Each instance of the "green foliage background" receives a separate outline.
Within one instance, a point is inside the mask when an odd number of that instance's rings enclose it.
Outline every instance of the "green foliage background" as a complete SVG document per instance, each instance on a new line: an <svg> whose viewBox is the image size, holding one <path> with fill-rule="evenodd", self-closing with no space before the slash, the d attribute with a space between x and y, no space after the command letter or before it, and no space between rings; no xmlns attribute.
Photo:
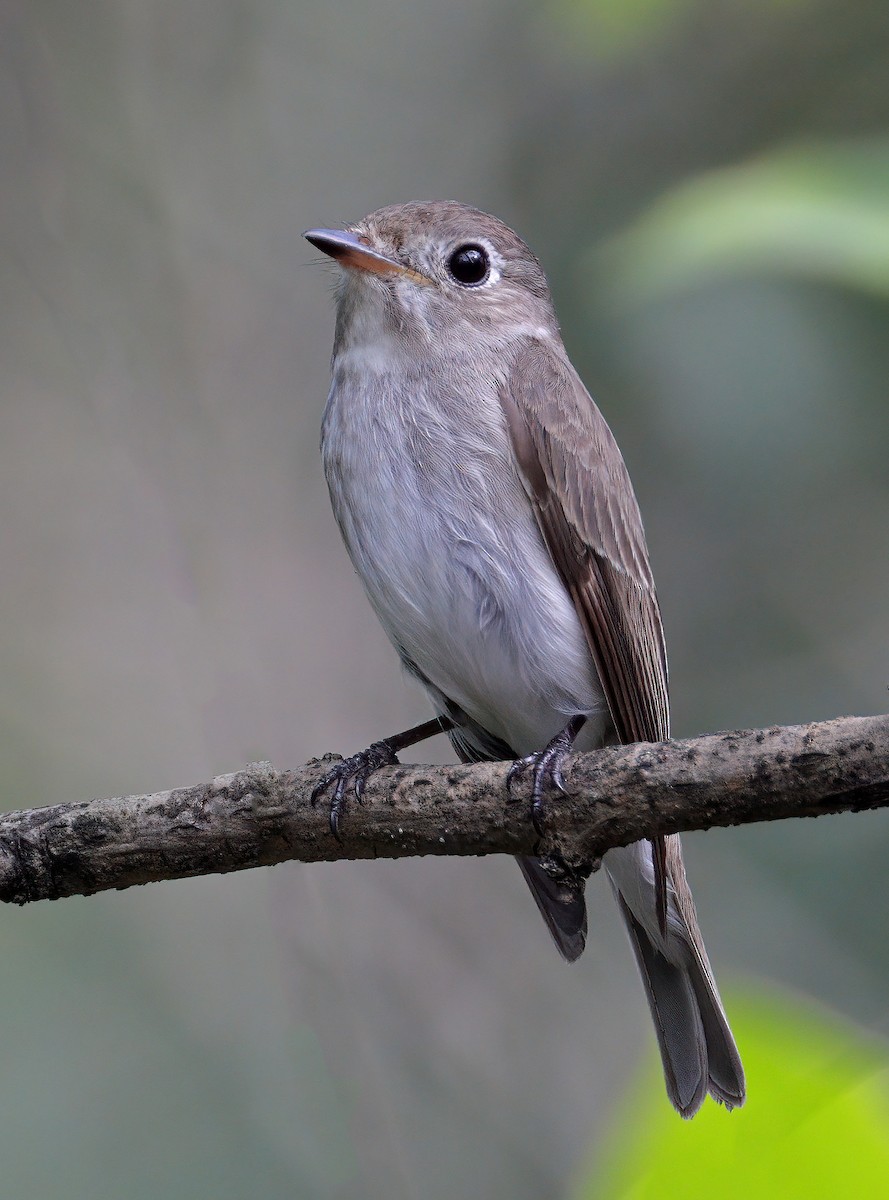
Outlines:
<svg viewBox="0 0 889 1200"><path fill-rule="evenodd" d="M714 1106L708 1106L692 1124L680 1124L651 1099L656 1080L653 1071L630 1096L616 1119L608 1152L595 1157L573 1200L650 1200L673 1195L703 1200L716 1190L729 1200L746 1200L749 1196L780 1197L790 1200L828 1200L851 1191L863 1200L884 1197L889 1170L889 1057L886 1045L837 1020L835 1016L813 1010L803 997L738 995L732 998L733 1018L742 1044L750 1089L750 1104L727 1117Z"/></svg>

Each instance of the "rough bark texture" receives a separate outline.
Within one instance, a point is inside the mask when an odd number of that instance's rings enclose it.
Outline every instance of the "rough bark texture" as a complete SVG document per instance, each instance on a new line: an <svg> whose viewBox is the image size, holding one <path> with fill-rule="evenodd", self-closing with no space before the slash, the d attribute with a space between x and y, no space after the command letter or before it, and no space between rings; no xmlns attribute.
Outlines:
<svg viewBox="0 0 889 1200"><path fill-rule="evenodd" d="M889 804L889 716L836 719L816 724L714 734L687 740L613 748L568 759L564 772L567 795L553 794L547 805L545 837L538 847L527 804L506 802L505 763L439 767L401 766L382 769L369 781L361 806L350 799L338 842L329 832L327 803L310 806L310 792L335 755L281 773L262 763L202 785L148 795L90 801L8 813L0 818L0 900L21 904L162 880L263 866L294 859L303 862L432 854L557 853L573 865L591 867L609 849L647 836L760 821L875 808Z"/></svg>

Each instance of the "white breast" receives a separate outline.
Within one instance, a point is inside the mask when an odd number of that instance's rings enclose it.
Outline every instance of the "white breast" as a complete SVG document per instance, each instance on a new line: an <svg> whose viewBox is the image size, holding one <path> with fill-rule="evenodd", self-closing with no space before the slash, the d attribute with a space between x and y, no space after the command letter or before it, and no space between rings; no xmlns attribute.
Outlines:
<svg viewBox="0 0 889 1200"><path fill-rule="evenodd" d="M521 755L541 747L578 711L592 717L581 745L600 744L605 724L605 702L575 609L552 565L515 467L492 379L486 392L479 382L450 375L447 395L434 395L429 380L399 372L397 385L390 371L371 370L351 358L337 363L323 424L322 455L334 508L349 552L378 616L394 644L438 690Z"/></svg>

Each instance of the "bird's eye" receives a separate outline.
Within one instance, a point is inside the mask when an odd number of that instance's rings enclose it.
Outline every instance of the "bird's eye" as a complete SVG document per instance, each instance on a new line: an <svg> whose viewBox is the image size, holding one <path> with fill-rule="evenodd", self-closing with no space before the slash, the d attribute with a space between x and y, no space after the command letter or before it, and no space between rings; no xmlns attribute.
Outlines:
<svg viewBox="0 0 889 1200"><path fill-rule="evenodd" d="M475 244L467 244L459 247L452 253L447 262L447 269L455 281L466 287L477 286L485 282L490 272L490 262L487 252L482 246Z"/></svg>

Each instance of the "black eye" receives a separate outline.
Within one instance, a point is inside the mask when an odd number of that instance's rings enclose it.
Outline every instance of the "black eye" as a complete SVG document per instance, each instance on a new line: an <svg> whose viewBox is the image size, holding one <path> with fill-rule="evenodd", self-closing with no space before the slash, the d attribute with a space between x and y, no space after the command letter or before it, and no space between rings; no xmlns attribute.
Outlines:
<svg viewBox="0 0 889 1200"><path fill-rule="evenodd" d="M488 255L484 247L474 244L461 245L454 251L448 260L447 267L450 274L457 282L464 286L475 286L485 282L491 269Z"/></svg>

